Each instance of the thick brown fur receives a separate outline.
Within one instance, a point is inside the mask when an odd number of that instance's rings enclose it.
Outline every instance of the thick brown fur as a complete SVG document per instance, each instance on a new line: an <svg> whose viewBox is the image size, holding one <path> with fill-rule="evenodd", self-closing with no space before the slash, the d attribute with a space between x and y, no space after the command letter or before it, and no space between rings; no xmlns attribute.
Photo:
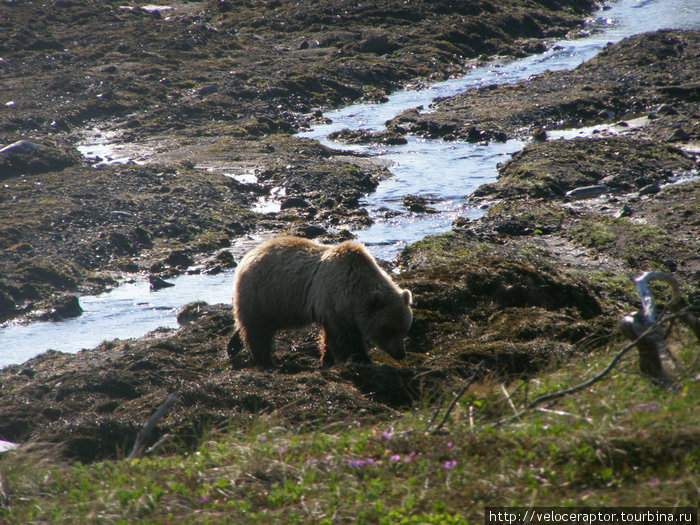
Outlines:
<svg viewBox="0 0 700 525"><path fill-rule="evenodd" d="M318 323L322 328L321 339L322 360L325 365L345 362L349 359L355 362L369 362L367 341L378 346L397 359L405 357L403 339L412 321L410 291L399 288L381 268L361 244L349 241L336 246L328 246L297 237L279 237L262 243L246 255L237 267L234 282L233 308L237 329L255 364L262 367L272 367L272 339L277 330Z"/></svg>

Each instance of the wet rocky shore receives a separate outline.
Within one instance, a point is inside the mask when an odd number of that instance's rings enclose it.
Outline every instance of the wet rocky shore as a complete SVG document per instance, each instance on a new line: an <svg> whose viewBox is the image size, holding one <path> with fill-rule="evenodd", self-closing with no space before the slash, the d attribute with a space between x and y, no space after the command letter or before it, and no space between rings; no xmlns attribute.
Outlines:
<svg viewBox="0 0 700 525"><path fill-rule="evenodd" d="M135 274L166 278L193 268L203 272L236 264L227 254L232 240L255 232L292 233L334 242L351 236L346 229L371 221L357 202L389 173L364 156L337 151L292 134L322 117L322 108L360 100L381 100L389 90L461 73L471 61L501 55L516 57L545 48L551 40L576 31L594 7L590 2L509 3L471 2L459 9L448 2L418 2L413 10L388 2L361 5L269 2L176 2L166 11L62 0L50 7L37 3L0 2L0 69L3 98L0 103L0 318L79 316L71 296L106 289ZM169 433L186 446L207 431L268 413L299 427L394 417L414 401L448 388L473 372L478 362L498 376L528 375L582 352L594 352L615 337L619 316L638 307L628 273L664 268L682 279L686 301L700 308L700 181L671 184L677 176L697 175L700 144L700 95L697 76L700 32L665 31L628 38L572 71L539 75L518 84L473 90L435 103L430 112L406 111L388 125L391 141L411 133L446 140L488 141L533 136L526 148L500 167L498 182L480 188L475 195L489 209L483 220L456 220L451 231L413 244L400 254L396 280L413 291L415 320L407 341L409 357L400 363L375 351L373 366L321 368L314 329L284 333L276 343L278 368L267 373L246 367L245 357L225 354L233 322L227 305L192 305L182 316L179 330L159 330L138 340L112 341L74 355L52 352L0 370L0 440L61 443L67 455L87 460L127 452L139 428L171 392L180 396L179 407L163 420L155 437ZM123 146L141 163L107 164L83 159L76 147L90 131ZM277 188L284 188L287 205L275 213L255 213L250 207ZM557 141L556 128L594 126L587 136ZM255 183L226 175L255 174Z"/></svg>

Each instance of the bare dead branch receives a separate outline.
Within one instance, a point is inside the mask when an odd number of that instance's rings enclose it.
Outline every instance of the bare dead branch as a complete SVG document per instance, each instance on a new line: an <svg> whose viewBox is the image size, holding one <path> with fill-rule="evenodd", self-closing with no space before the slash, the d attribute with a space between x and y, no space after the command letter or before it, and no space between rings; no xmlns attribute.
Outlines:
<svg viewBox="0 0 700 525"><path fill-rule="evenodd" d="M4 480L1 472L0 475L0 508L7 508L9 504L9 500Z"/></svg>
<svg viewBox="0 0 700 525"><path fill-rule="evenodd" d="M155 427L158 422L167 412L174 403L179 402L179 398L175 394L170 394L138 434L135 443L127 459L134 459L139 457L142 455L146 440Z"/></svg>
<svg viewBox="0 0 700 525"><path fill-rule="evenodd" d="M509 405L513 411L516 416L518 412L518 411L513 402L510 395L507 390L503 384L500 385L500 386L503 393Z"/></svg>
<svg viewBox="0 0 700 525"><path fill-rule="evenodd" d="M602 371L587 381L567 389L539 396L514 415L491 424L495 427L517 420L527 412L542 404L576 393L589 387L604 378L631 349L637 347L640 353L640 365L643 373L661 384L668 385L671 376L662 368L659 352L663 347L664 333L660 330L664 323L678 319L691 329L700 341L700 321L686 308L680 295L680 286L674 276L665 272L646 272L636 279L632 279L641 298L642 310L624 317L620 326L621 332L633 341L620 350ZM670 313L657 320L657 314L652 293L648 286L651 280L662 280L671 286ZM510 402L510 396L505 396Z"/></svg>
<svg viewBox="0 0 700 525"><path fill-rule="evenodd" d="M665 282L671 286L671 304L677 302L680 298L680 287L676 278L671 274L661 271L652 271L643 273L640 277L632 280L640 296L642 305L642 313L649 322L656 322L656 309L652 292L648 286L650 281L655 280L660 280Z"/></svg>
<svg viewBox="0 0 700 525"><path fill-rule="evenodd" d="M669 320L678 316L678 314L672 314L663 318L649 327L635 340L626 346L618 352L607 366L599 373L587 381L573 387L563 390L543 395L535 399L527 405L518 414L495 422L492 426L496 427L516 420L523 416L523 414L544 403L558 399L585 389L591 386L605 377L625 355L638 344L640 340L647 336L661 325Z"/></svg>
<svg viewBox="0 0 700 525"><path fill-rule="evenodd" d="M590 418L569 412L559 410L555 410L542 407L537 407L535 410L545 413L558 415L573 418L583 419L589 423L591 423L594 421Z"/></svg>
<svg viewBox="0 0 700 525"><path fill-rule="evenodd" d="M440 431L440 430L447 420L451 412L458 401L476 380L485 360L481 360L478 364L473 374L454 398L446 410L441 421L430 433L434 434ZM425 432L429 432L430 425L427 426Z"/></svg>
<svg viewBox="0 0 700 525"><path fill-rule="evenodd" d="M632 280L640 296L642 306L641 311L634 312L624 317L621 321L619 327L624 336L631 340L637 339L637 346L639 353L641 372L662 384L669 384L673 382L671 375L664 369L661 359L661 354L664 349L664 340L667 336L656 322L657 314L653 294L649 287L649 283L653 280L659 280L668 284L671 288L671 298L668 308L676 317L689 327L700 341L700 323L685 306L680 294L680 285L674 276L666 272L656 271L652 272L646 272L639 277ZM644 338L639 336L655 323L658 329L648 333Z"/></svg>
<svg viewBox="0 0 700 525"><path fill-rule="evenodd" d="M175 437L173 434L167 433L161 437L155 444L150 447L145 451L145 455L150 455L158 453L163 447L172 441Z"/></svg>
<svg viewBox="0 0 700 525"><path fill-rule="evenodd" d="M433 413L431 418L427 424L425 430L425 432L427 432L436 420L441 409L443 404L443 402L442 395L439 400Z"/></svg>

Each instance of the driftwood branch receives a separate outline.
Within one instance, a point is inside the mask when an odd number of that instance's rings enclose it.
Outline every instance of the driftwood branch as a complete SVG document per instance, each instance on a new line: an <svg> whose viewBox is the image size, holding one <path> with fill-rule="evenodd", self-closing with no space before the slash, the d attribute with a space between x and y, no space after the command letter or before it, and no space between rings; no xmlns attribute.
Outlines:
<svg viewBox="0 0 700 525"><path fill-rule="evenodd" d="M0 508L4 508L8 507L9 503L9 499L6 488L2 473L0 473Z"/></svg>
<svg viewBox="0 0 700 525"><path fill-rule="evenodd" d="M645 273L636 279L632 279L640 297L642 307L640 311L633 312L622 319L619 326L622 333L628 340L635 340L639 352L641 372L661 384L668 384L672 382L672 377L663 367L661 359L661 353L664 348L664 334L659 323L656 322L657 314L653 294L649 287L649 283L655 279L667 283L671 288L671 300L668 308L673 314L693 331L696 337L700 340L700 321L686 309L680 294L680 287L676 278L667 272L655 271ZM648 330L652 326L657 327L653 330Z"/></svg>
<svg viewBox="0 0 700 525"><path fill-rule="evenodd" d="M491 426L496 427L519 419L527 412L543 404L586 389L605 377L630 350L637 347L640 354L640 366L643 373L661 384L670 383L670 374L663 369L659 353L663 348L664 335L662 329L664 323L678 319L691 329L700 341L700 321L684 305L680 293L680 286L675 277L665 272L646 272L633 281L641 298L642 310L624 317L620 325L622 333L633 341L618 352L607 366L600 372L589 380L570 388L540 396L535 399L514 415L496 422ZM648 285L651 280L661 280L671 286L671 300L668 309L671 313L658 320L653 295ZM503 387L505 398L511 399Z"/></svg>
<svg viewBox="0 0 700 525"><path fill-rule="evenodd" d="M151 433L160 419L165 416L170 407L180 399L175 395L170 394L141 430L137 436L136 440L130 454L129 454L128 459L134 459L139 457L142 455L145 443Z"/></svg>
<svg viewBox="0 0 700 525"><path fill-rule="evenodd" d="M679 314L672 314L663 318L656 323L649 327L635 340L626 346L618 352L607 366L599 373L585 382L570 388L540 396L535 399L523 408L523 410L513 416L497 421L492 425L495 427L517 420L527 412L544 403L558 399L585 389L591 386L605 377L627 353L638 345L640 341L654 331L659 329L659 326L663 323L679 316Z"/></svg>
<svg viewBox="0 0 700 525"><path fill-rule="evenodd" d="M172 441L175 437L173 434L167 433L160 438L157 442L146 450L145 453L146 456L157 453L166 445Z"/></svg>
<svg viewBox="0 0 700 525"><path fill-rule="evenodd" d="M476 369L459 392L455 396L446 410L439 424L431 431L430 427L436 418L439 408L434 414L431 420L425 430L425 432L430 432L431 434L435 434L439 432L447 420L451 412L459 400L473 383L475 382L484 363L484 359L477 364Z"/></svg>

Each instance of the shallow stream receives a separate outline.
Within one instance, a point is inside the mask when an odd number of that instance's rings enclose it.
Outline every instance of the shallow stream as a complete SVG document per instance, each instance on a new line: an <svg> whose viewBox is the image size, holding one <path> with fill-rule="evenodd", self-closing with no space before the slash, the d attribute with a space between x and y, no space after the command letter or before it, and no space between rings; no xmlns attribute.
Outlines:
<svg viewBox="0 0 700 525"><path fill-rule="evenodd" d="M364 202L375 222L371 227L353 232L377 257L391 259L405 245L431 234L447 231L458 216L477 218L484 212L469 202L467 197L479 186L497 180L497 166L523 147L523 142L514 140L503 143L480 144L409 138L407 144L399 146L351 146L326 140L327 134L344 128L382 130L385 122L406 109L422 106L426 109L435 97L450 96L478 86L516 82L547 70L571 69L591 58L609 42L615 42L633 34L665 28L700 29L700 10L696 0L621 0L601 12L588 28L594 34L577 40L557 42L548 52L507 63L494 63L473 70L465 76L438 83L426 89L401 91L390 96L388 102L380 104L358 104L327 113L333 123L316 127L300 135L316 139L334 148L345 148L380 156L391 162L392 177L384 181ZM73 352L92 347L106 339L139 337L159 327L175 327L177 310L189 302L199 299L210 303L231 302L231 271L216 276L184 275L170 280L176 286L155 292L150 292L148 280L138 280L97 296L84 296L79 299L84 312L79 318L56 322L39 322L28 325L11 324L0 329L0 367L24 361L48 349ZM103 144L98 140L82 146L83 153L123 162L130 160L115 145ZM406 214L401 205L401 197L408 194L422 195L440 214Z"/></svg>

